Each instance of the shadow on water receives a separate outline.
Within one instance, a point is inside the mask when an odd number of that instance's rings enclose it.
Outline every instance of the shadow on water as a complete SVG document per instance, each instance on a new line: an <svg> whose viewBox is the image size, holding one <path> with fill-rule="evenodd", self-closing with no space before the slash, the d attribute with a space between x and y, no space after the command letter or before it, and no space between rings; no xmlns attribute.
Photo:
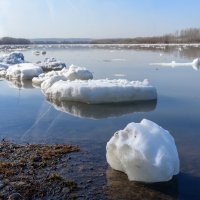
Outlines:
<svg viewBox="0 0 200 200"><path fill-rule="evenodd" d="M104 118L115 117L136 112L148 112L154 110L156 107L157 102L156 100L153 100L149 101L141 101L130 103L122 103L106 104L102 104L94 105L76 102L58 101L49 102L54 106L55 110L61 111L74 116L82 118L100 119Z"/></svg>
<svg viewBox="0 0 200 200"><path fill-rule="evenodd" d="M177 178L176 175L171 181L160 183L148 184L138 183L140 182L129 181L127 177L124 173L117 171L114 170L109 167L106 172L107 184L107 191L108 199L117 200L121 199L120 200L124 199L129 200L137 200L146 199L150 200L161 199L177 199L179 191Z"/></svg>

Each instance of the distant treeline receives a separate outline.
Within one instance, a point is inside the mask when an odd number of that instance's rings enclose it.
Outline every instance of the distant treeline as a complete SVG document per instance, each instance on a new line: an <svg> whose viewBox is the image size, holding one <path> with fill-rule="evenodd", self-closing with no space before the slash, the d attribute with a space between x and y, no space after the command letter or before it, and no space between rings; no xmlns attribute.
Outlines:
<svg viewBox="0 0 200 200"><path fill-rule="evenodd" d="M30 40L21 38L14 38L8 37L4 37L0 39L0 45L18 45L27 44L31 44Z"/></svg>
<svg viewBox="0 0 200 200"><path fill-rule="evenodd" d="M46 39L37 41L31 41L27 39L20 38L20 39L8 37L3 37L5 38L0 39L0 45L13 44L65 44L155 44L162 43L166 44L173 43L200 43L200 28L191 28L183 30L179 31L175 31L177 32L173 34L167 34L162 36L144 37L129 38L109 39L72 39L74 40L66 39L60 39L50 40Z"/></svg>
<svg viewBox="0 0 200 200"><path fill-rule="evenodd" d="M167 34L162 36L144 37L131 38L119 39L105 39L93 40L92 43L97 44L153 44L162 43L166 44L173 43L200 43L200 29L196 28L192 28L183 30L179 31L175 31L177 32L173 34Z"/></svg>

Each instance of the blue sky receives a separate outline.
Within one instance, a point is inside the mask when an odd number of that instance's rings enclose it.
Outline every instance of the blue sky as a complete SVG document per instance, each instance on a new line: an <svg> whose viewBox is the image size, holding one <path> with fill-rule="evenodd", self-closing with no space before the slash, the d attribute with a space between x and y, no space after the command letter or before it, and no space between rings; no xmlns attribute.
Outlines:
<svg viewBox="0 0 200 200"><path fill-rule="evenodd" d="M161 35L165 33L170 33L182 29L192 27L200 27L200 11L199 13L200 4L200 0L0 0L0 37L6 36L32 38L44 37L85 38L96 38L129 37L144 36Z"/></svg>

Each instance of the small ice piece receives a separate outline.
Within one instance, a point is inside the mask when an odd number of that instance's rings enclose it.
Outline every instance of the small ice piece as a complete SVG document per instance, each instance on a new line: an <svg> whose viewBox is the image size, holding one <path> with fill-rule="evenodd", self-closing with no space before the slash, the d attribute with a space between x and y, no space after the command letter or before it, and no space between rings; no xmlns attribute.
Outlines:
<svg viewBox="0 0 200 200"><path fill-rule="evenodd" d="M46 55L46 51L42 51L41 53L42 55Z"/></svg>
<svg viewBox="0 0 200 200"><path fill-rule="evenodd" d="M192 65L194 66L198 66L196 67L200 66L200 59L198 58L197 58L193 60Z"/></svg>
<svg viewBox="0 0 200 200"><path fill-rule="evenodd" d="M179 67L188 66L192 66L193 69L198 70L200 66L200 59L198 58L195 59L191 62L180 63L173 61L169 63L150 63L150 65L162 66L173 67Z"/></svg>
<svg viewBox="0 0 200 200"><path fill-rule="evenodd" d="M8 65L23 63L24 61L24 55L22 53L18 52L11 52L13 53L2 55L4 56L0 56L0 63L5 64L10 64Z"/></svg>
<svg viewBox="0 0 200 200"><path fill-rule="evenodd" d="M43 73L43 70L38 66L32 63L24 63L20 64L12 65L7 69L6 76L7 78L12 79L24 79L28 80L33 78L33 77L37 76L42 73Z"/></svg>
<svg viewBox="0 0 200 200"><path fill-rule="evenodd" d="M119 77L125 77L127 75L123 74L114 74L114 76Z"/></svg>
<svg viewBox="0 0 200 200"><path fill-rule="evenodd" d="M65 66L66 68L66 64L64 62L58 61L54 58L45 58L44 62L42 62L39 64L40 68L41 66L43 70L60 70L64 68Z"/></svg>
<svg viewBox="0 0 200 200"><path fill-rule="evenodd" d="M40 51L34 51L33 54L37 56L40 55Z"/></svg>
<svg viewBox="0 0 200 200"><path fill-rule="evenodd" d="M135 123L133 122L127 125L124 130L120 130L115 133L112 137L107 144L106 148L107 152L106 155L107 161L112 168L119 171L126 173L130 181L137 181L149 183L169 181L173 176L179 173L180 163L178 154L175 143L173 138L168 131L159 126L155 123L144 118L140 123Z"/></svg>
<svg viewBox="0 0 200 200"><path fill-rule="evenodd" d="M90 104L112 103L127 102L139 101L146 100L153 100L157 98L157 95L155 87L149 85L146 79L142 82L138 81L130 81L122 79L113 80L103 79L98 80L91 80L85 81L81 80L69 81L64 81L60 80L51 85L49 88L45 87L45 94L48 99L54 99L62 101L64 100L69 101L73 101L82 102ZM43 81L42 87L44 83Z"/></svg>
<svg viewBox="0 0 200 200"><path fill-rule="evenodd" d="M83 67L76 66L72 64L69 68L67 72L66 70L66 74L64 71L63 75L68 79L66 80L70 80L72 81L77 79L82 80L86 80L93 79L93 75L90 71Z"/></svg>

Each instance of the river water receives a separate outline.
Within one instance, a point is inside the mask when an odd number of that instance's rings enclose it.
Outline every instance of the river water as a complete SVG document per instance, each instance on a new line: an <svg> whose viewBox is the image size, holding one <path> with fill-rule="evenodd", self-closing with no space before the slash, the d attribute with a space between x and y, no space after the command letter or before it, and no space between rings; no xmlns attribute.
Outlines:
<svg viewBox="0 0 200 200"><path fill-rule="evenodd" d="M200 199L200 195L199 191L200 187L200 71L190 66L175 67L157 66L150 65L150 63L170 62L174 60L178 62L190 62L196 57L200 56L200 48L195 47L191 48L179 49L175 47L169 50L155 49L94 48L72 47L45 47L47 54L36 56L33 53L33 48L22 50L27 61L35 62L43 59L46 57L54 57L59 60L63 61L68 65L73 64L85 67L94 73L94 79L106 78L113 79L124 78L130 80L137 80L141 81L147 78L152 86L156 86L158 97L157 101L143 102L123 105L84 105L86 104L67 102L60 103L47 102L40 89L33 87L30 82L10 81L1 79L0 84L0 138L19 143L67 143L78 144L85 151L89 152L92 156L90 162L96 167L102 166L103 176L101 177L103 181L101 187L106 185L108 198L113 199ZM116 130L123 129L129 122L139 122L144 118L151 120L170 131L175 140L179 154L181 163L181 173L168 185L141 186L133 182L129 182L124 174L112 170L106 163L105 152L106 144ZM100 187L98 183L96 187Z"/></svg>

